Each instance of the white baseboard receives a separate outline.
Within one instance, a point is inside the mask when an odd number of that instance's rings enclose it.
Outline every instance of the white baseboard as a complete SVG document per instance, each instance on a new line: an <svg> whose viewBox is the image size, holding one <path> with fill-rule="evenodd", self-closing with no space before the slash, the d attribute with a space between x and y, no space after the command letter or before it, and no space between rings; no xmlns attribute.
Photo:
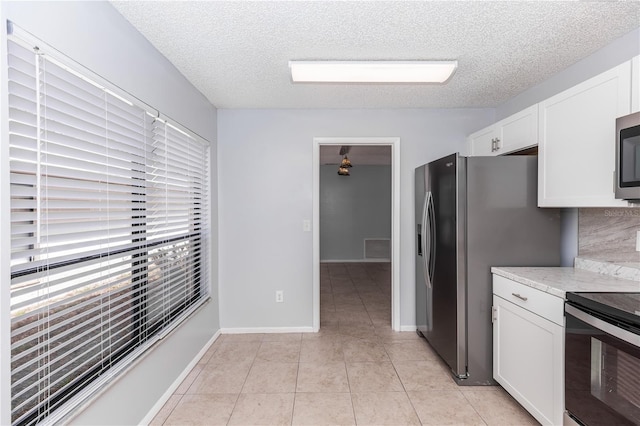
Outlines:
<svg viewBox="0 0 640 426"><path fill-rule="evenodd" d="M342 259L330 260L322 259L321 258L320 263L390 263L392 259Z"/></svg>
<svg viewBox="0 0 640 426"><path fill-rule="evenodd" d="M187 376L222 333L219 329L185 368L180 375L176 378L172 384L165 392L162 396L150 410L140 423L142 425L148 425L155 417Z"/></svg>
<svg viewBox="0 0 640 426"><path fill-rule="evenodd" d="M222 328L221 331L222 334L237 334L260 333L307 333L314 332L313 327L252 327L250 328Z"/></svg>
<svg viewBox="0 0 640 426"><path fill-rule="evenodd" d="M418 328L414 325L405 326L407 325L403 326L400 326L400 331L405 332L413 331L414 333L417 329Z"/></svg>

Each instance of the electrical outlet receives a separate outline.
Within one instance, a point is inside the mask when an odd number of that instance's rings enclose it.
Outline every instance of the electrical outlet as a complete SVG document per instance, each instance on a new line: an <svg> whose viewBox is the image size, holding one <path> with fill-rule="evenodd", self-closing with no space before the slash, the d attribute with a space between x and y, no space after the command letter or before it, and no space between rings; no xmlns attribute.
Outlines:
<svg viewBox="0 0 640 426"><path fill-rule="evenodd" d="M276 291L276 295L275 298L277 303L282 303L284 301L283 296L283 291L279 290L281 291Z"/></svg>
<svg viewBox="0 0 640 426"><path fill-rule="evenodd" d="M311 230L311 220L307 219L303 220L303 231L306 232L310 232Z"/></svg>

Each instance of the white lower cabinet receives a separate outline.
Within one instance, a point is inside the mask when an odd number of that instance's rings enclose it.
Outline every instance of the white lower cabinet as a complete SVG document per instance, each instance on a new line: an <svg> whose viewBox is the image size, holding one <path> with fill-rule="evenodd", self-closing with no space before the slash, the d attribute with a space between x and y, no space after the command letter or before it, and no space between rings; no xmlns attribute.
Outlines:
<svg viewBox="0 0 640 426"><path fill-rule="evenodd" d="M564 408L564 300L558 297L507 279L503 277L494 275L493 316L493 374L496 381L508 392L543 425L562 425Z"/></svg>

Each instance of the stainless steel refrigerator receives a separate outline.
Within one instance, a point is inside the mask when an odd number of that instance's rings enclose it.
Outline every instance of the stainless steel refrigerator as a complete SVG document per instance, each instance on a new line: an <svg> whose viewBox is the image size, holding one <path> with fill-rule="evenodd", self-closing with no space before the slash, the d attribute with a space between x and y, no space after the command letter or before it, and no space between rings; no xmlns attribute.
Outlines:
<svg viewBox="0 0 640 426"><path fill-rule="evenodd" d="M492 372L492 301L491 266L559 266L561 245L560 210L537 208L537 156L466 157L454 154L415 169L416 255L416 321L418 333L424 336L450 368L459 385L485 385L494 384Z"/></svg>

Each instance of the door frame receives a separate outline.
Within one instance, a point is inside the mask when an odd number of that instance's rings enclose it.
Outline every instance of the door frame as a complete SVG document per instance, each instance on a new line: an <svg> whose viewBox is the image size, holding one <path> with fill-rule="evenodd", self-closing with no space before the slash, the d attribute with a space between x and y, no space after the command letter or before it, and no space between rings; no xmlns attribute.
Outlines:
<svg viewBox="0 0 640 426"><path fill-rule="evenodd" d="M313 236L313 329L316 333L320 328L320 234L319 230L320 210L319 196L320 192L320 145L382 145L391 147L392 188L391 219L392 223L391 242L391 281L392 285L391 302L392 317L391 326L394 331L400 331L400 274L399 270L400 262L399 256L400 252L400 137L314 137L313 143Z"/></svg>

